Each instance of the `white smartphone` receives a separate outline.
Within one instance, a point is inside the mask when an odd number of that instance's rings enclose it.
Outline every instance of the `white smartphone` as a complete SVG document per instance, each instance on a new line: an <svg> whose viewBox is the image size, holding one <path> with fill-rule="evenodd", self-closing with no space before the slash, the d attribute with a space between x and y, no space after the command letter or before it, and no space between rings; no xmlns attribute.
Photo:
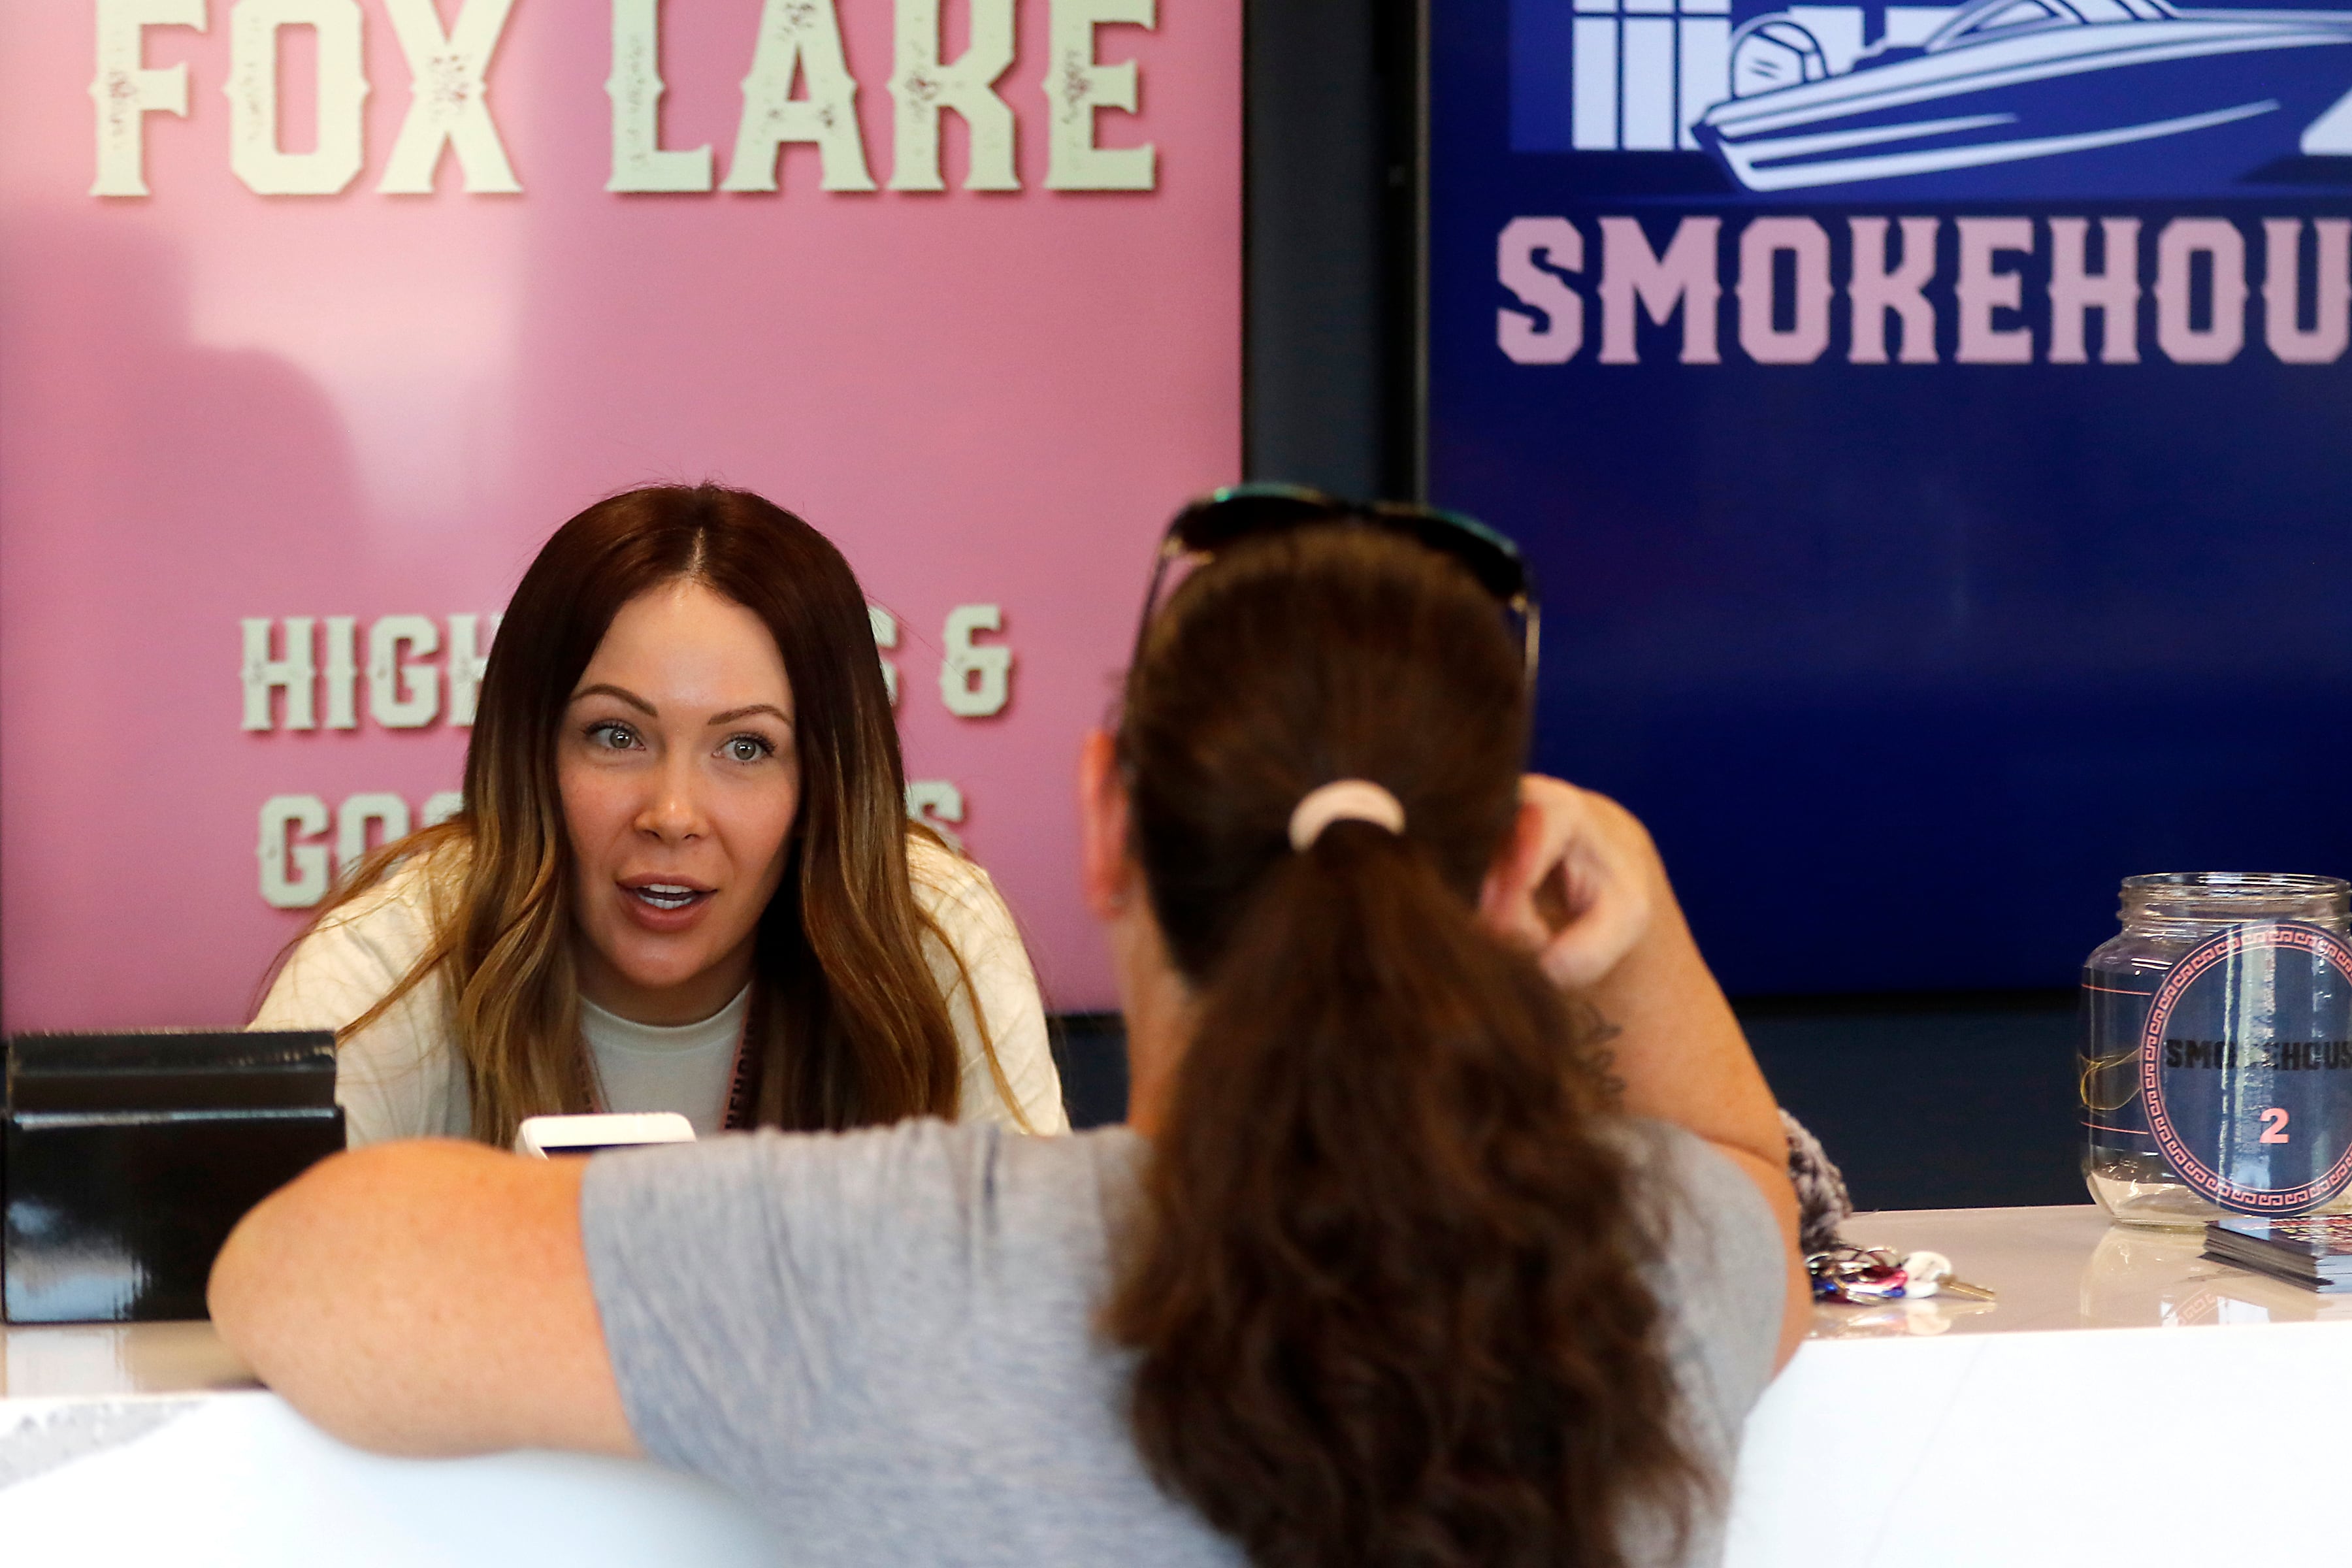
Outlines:
<svg viewBox="0 0 2352 1568"><path fill-rule="evenodd" d="M688 1120L677 1112L553 1115L534 1116L522 1121L514 1145L518 1153L539 1158L591 1154L608 1149L695 1142L695 1134Z"/></svg>

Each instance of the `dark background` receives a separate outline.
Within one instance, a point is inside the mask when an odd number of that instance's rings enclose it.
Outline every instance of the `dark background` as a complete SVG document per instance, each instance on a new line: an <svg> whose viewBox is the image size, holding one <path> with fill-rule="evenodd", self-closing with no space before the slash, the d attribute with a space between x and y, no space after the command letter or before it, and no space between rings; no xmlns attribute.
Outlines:
<svg viewBox="0 0 2352 1568"><path fill-rule="evenodd" d="M1863 1210L2088 1202L2078 1170L2074 1115L2074 996L2062 991L1749 1000L1736 1004L1758 1057L1782 1103L1820 1135ZM1123 1033L1116 1015L1086 1014L1054 1019L1055 1048L1074 1126L1094 1126L1123 1119L1127 1084Z"/></svg>

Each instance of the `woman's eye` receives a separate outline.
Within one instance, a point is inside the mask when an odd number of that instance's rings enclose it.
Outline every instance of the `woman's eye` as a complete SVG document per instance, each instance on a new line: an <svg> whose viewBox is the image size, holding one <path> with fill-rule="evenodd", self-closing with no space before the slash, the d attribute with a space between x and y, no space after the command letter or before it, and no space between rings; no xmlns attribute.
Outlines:
<svg viewBox="0 0 2352 1568"><path fill-rule="evenodd" d="M772 754L773 747L761 737L746 734L730 737L723 745L723 752L730 760L742 763L757 763Z"/></svg>
<svg viewBox="0 0 2352 1568"><path fill-rule="evenodd" d="M607 721L590 725L586 735L592 745L600 749L619 750L631 748L637 744L637 739L633 731L624 724Z"/></svg>

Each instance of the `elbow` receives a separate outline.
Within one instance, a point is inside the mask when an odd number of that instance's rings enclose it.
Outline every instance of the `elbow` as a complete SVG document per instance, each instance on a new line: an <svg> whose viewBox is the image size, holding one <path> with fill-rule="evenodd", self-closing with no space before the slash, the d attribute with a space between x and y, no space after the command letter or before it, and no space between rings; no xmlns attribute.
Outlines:
<svg viewBox="0 0 2352 1568"><path fill-rule="evenodd" d="M207 1308L214 1325L225 1342L259 1375L287 1303L304 1283L304 1258L298 1239L304 1227L301 1220L317 1187L332 1180L332 1168L352 1157L341 1154L320 1163L264 1200L238 1221L215 1261L207 1282Z"/></svg>
<svg viewBox="0 0 2352 1568"><path fill-rule="evenodd" d="M251 1335L253 1308L262 1298L256 1280L257 1270L252 1238L253 1215L249 1213L232 1233L213 1264L206 1286L206 1306L209 1318L221 1339L250 1367L252 1359L247 1344Z"/></svg>
<svg viewBox="0 0 2352 1568"><path fill-rule="evenodd" d="M344 1442L382 1453L415 1456L479 1452L470 1426L453 1427L449 1412L468 1409L483 1374L460 1323L487 1243L464 1240L465 1216L501 1206L484 1195L484 1183L523 1163L489 1151L435 1140L374 1145L325 1160L254 1208L233 1231L214 1264L207 1300L218 1333L257 1378L321 1429Z"/></svg>
<svg viewBox="0 0 2352 1568"><path fill-rule="evenodd" d="M354 1376L352 1336L364 1331L362 1307L381 1284L359 1239L364 1237L381 1157L354 1152L322 1162L252 1209L234 1229L213 1265L207 1286L207 1307L217 1333L254 1375L325 1431L346 1441L378 1451L401 1452L398 1433L381 1429L375 1401L365 1398L364 1378Z"/></svg>

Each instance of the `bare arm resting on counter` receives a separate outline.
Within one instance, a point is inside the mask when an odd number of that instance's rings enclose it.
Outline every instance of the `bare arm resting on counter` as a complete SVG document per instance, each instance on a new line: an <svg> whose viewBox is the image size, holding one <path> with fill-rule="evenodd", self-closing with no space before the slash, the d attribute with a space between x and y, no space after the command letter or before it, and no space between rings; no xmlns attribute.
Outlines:
<svg viewBox="0 0 2352 1568"><path fill-rule="evenodd" d="M636 1453L610 1366L580 1233L580 1187L587 1161L529 1161L467 1142L419 1140L362 1150L327 1161L257 1207L232 1235L213 1272L209 1304L217 1330L261 1379L333 1436L376 1451L425 1457L542 1447L628 1456Z"/></svg>

